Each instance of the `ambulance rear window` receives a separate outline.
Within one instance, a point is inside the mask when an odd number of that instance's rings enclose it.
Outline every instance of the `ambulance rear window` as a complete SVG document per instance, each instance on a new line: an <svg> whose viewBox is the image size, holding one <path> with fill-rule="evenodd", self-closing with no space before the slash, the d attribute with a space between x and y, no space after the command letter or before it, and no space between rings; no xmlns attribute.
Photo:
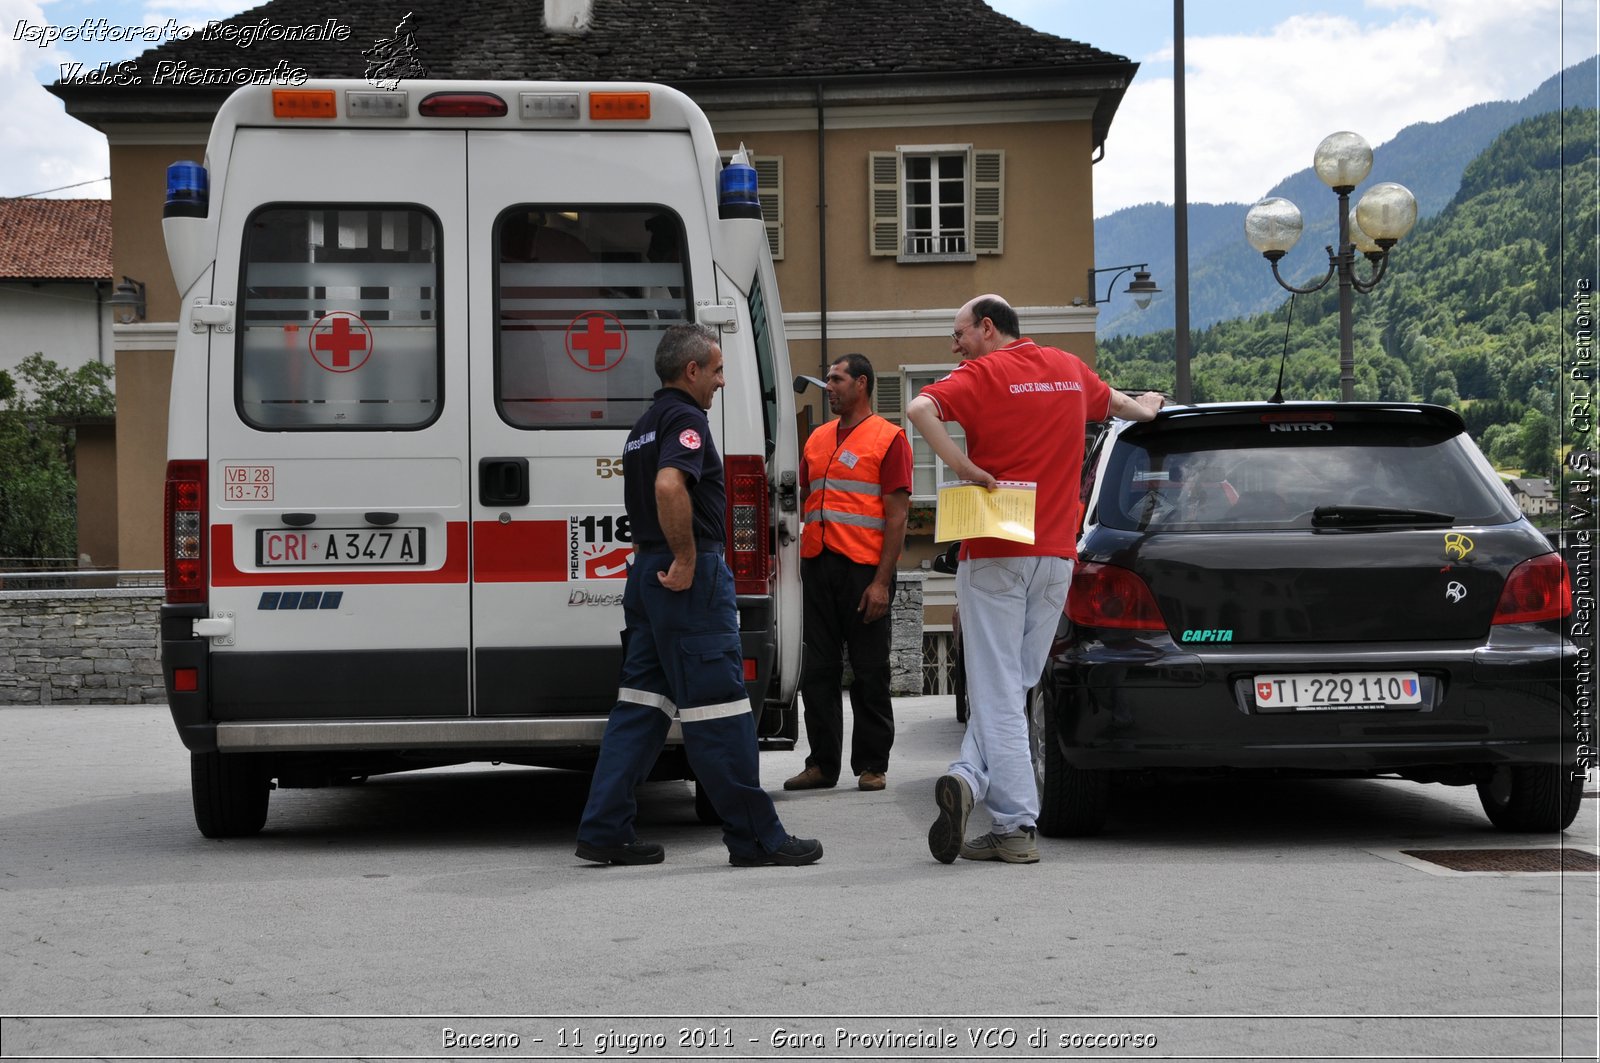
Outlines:
<svg viewBox="0 0 1600 1063"><path fill-rule="evenodd" d="M518 428L629 428L645 410L659 384L654 371L654 352L666 327L692 320L682 221L671 209L655 206L594 206L523 204L504 211L497 221L497 381L499 410L504 421Z"/></svg>
<svg viewBox="0 0 1600 1063"><path fill-rule="evenodd" d="M431 214L417 207L366 205L312 206L279 204L256 210L245 227L238 349L239 412L247 423L261 429L421 429L438 417L442 374L442 338L439 326L438 224Z"/></svg>

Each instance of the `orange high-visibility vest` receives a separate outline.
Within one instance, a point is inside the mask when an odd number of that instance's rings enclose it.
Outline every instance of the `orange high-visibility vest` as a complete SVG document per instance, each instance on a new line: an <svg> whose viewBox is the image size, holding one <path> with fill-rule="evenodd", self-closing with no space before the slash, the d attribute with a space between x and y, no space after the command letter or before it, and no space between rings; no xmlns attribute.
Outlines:
<svg viewBox="0 0 1600 1063"><path fill-rule="evenodd" d="M825 547L857 562L876 566L881 560L886 520L879 472L890 446L903 429L872 413L847 435L842 446L838 442L837 420L814 431L807 441L804 456L810 490L805 505L801 549L802 558L817 557Z"/></svg>

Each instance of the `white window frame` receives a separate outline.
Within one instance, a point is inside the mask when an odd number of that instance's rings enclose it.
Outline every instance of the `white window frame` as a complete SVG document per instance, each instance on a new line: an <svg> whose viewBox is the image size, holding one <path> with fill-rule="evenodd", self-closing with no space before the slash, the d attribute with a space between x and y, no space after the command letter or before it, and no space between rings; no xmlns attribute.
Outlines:
<svg viewBox="0 0 1600 1063"><path fill-rule="evenodd" d="M1003 253L1004 150L976 148L970 144L899 145L894 151L869 151L869 252L876 256L893 255L899 263L972 262L981 254ZM960 158L963 166L955 198L937 196L939 189L948 190L954 179L938 177L939 159ZM959 205L963 219L961 232L939 229L940 199L948 206ZM928 203L914 206L910 186L925 180L929 183ZM928 160L929 176L913 176L909 160ZM928 225L913 227L913 211L929 211Z"/></svg>
<svg viewBox="0 0 1600 1063"><path fill-rule="evenodd" d="M937 485L952 478L941 458L923 441L922 446L926 450L925 460L918 461L919 439L914 424L906 418L903 426L912 449L913 467L912 502L927 503L936 502ZM944 364L901 365L902 391L906 407L919 394L922 388L948 375L955 367L954 363ZM931 469L933 474L932 491L918 492L918 471ZM965 450L964 432L958 423L945 422L953 440Z"/></svg>

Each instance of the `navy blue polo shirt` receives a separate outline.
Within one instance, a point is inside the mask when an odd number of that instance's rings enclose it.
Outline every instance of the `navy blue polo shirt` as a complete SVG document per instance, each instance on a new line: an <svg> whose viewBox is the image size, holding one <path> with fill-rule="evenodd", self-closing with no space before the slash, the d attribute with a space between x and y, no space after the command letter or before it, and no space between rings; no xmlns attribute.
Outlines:
<svg viewBox="0 0 1600 1063"><path fill-rule="evenodd" d="M725 537L725 487L722 461L712 441L707 415L687 392L670 386L656 391L653 404L633 427L623 452L625 503L635 544L642 549L661 548L667 545L656 508L655 481L658 470L664 467L678 468L686 474L693 507L693 530L698 551L720 549Z"/></svg>

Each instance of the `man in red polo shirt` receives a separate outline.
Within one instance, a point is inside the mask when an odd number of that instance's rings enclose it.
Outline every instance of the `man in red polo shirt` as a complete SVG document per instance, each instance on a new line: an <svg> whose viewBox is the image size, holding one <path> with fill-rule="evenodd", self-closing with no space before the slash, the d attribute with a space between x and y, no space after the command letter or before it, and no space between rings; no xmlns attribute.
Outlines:
<svg viewBox="0 0 1600 1063"><path fill-rule="evenodd" d="M1039 806L1023 707L1026 691L1040 678L1065 601L1075 556L1085 424L1111 415L1144 422L1153 419L1163 400L1159 393L1146 393L1136 401L1112 389L1076 356L1022 339L1016 313L1001 297L985 294L964 305L956 316L951 349L964 360L950 375L922 389L906 414L955 477L993 488L998 480L1036 483L1036 540L1032 545L987 537L964 541L956 580L971 717L960 754L934 786L939 815L929 832L930 852L943 863L961 858L1022 863L1037 862L1036 825ZM967 817L975 801L983 801L994 821L990 833L964 841ZM966 434L966 454L950 438L943 421L960 422Z"/></svg>

